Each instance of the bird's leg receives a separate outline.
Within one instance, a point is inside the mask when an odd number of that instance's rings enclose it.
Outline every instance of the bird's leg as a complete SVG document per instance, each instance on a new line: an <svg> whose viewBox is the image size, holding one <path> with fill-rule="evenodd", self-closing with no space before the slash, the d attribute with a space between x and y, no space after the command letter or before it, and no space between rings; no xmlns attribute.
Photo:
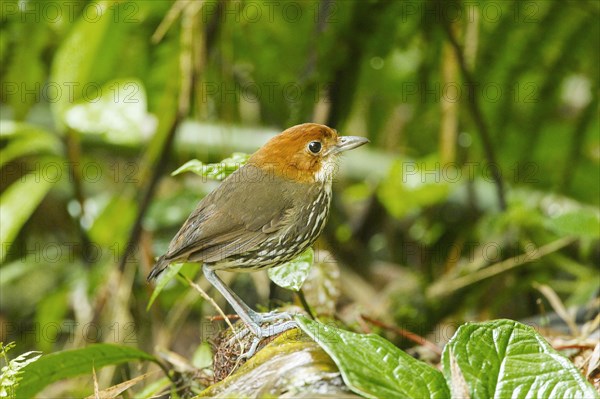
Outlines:
<svg viewBox="0 0 600 399"><path fill-rule="evenodd" d="M250 310L258 323L269 322L279 320L292 320L292 315L288 312L282 312L274 310L270 312L263 313L259 313L254 311L250 309Z"/></svg>
<svg viewBox="0 0 600 399"><path fill-rule="evenodd" d="M256 312L249 307L219 278L214 270L210 269L207 265L203 265L203 272L208 281L219 291L232 307L246 326L248 330L243 330L235 334L235 338L239 339L245 336L250 332L255 336L249 351L242 355L244 357L251 357L254 353L261 339L279 334L290 329L297 327L296 322L292 320L292 316L288 313L284 312L271 312L263 314ZM262 328L260 323L271 321L280 320L285 319L287 320L281 323Z"/></svg>
<svg viewBox="0 0 600 399"><path fill-rule="evenodd" d="M203 272L208 281L215 287L233 308L247 327L256 335L260 335L260 326L259 321L255 316L255 312L251 309L219 278L214 270L210 269L207 265L203 265Z"/></svg>

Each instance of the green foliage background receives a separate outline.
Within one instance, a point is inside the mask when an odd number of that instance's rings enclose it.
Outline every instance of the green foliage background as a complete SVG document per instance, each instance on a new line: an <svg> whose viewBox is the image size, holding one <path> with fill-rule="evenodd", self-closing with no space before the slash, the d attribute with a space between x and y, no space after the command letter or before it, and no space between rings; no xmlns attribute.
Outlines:
<svg viewBox="0 0 600 399"><path fill-rule="evenodd" d="M551 286L567 305L584 309L597 298L599 287L600 129L598 111L600 8L596 1L500 1L450 2L424 1L208 1L203 2L135 1L3 2L0 33L1 121L0 242L0 342L16 341L19 351L38 350L49 353L99 342L126 343L150 352L159 345L188 355L203 340L196 332L207 327L203 317L213 311L178 281L167 286L148 313L145 309L152 292L144 277L199 199L218 183L189 174L171 177L170 173L192 158L215 163L238 151L251 153L274 134L296 123L315 121L333 126L343 134L366 135L372 142L341 161L330 222L317 247L329 250L344 274L364 282L365 295L356 294L356 285L341 285L345 302L425 335L443 323L503 317L523 320L551 306L539 306L535 283ZM264 288L255 289L249 276L238 276L234 284L243 297L265 305ZM191 264L181 270L191 278L199 269ZM90 395L84 385L69 388ZM291 295L280 293L279 300L290 301ZM344 319L359 330L356 320Z"/></svg>

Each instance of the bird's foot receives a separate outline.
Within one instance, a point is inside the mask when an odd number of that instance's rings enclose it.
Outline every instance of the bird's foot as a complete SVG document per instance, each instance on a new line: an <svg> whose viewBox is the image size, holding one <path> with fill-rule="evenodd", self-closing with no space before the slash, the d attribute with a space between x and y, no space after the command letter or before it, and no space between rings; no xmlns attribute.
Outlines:
<svg viewBox="0 0 600 399"><path fill-rule="evenodd" d="M255 354L259 344L263 338L265 338L273 336L278 335L284 332L297 327L297 323L293 320L289 320L277 324L273 324L265 327L261 327L258 334L254 334L254 337L250 346L249 350L242 354L240 358L244 359L248 359Z"/></svg>
<svg viewBox="0 0 600 399"><path fill-rule="evenodd" d="M259 324L266 322L270 322L280 320L292 320L294 316L290 313L286 312L280 312L275 310L270 312L264 313L255 313L251 315L251 316L256 323Z"/></svg>
<svg viewBox="0 0 600 399"><path fill-rule="evenodd" d="M280 334L286 331L297 327L297 324L289 313L280 313L270 312L265 314L256 313L253 317L257 315L261 317L260 321L263 322L270 321L285 320L278 323L271 324L264 327L261 326L261 323L257 323L247 324L245 328L235 334L232 340L239 340L250 334L254 335L249 350L242 354L239 358L248 359L255 354L259 344L262 339Z"/></svg>

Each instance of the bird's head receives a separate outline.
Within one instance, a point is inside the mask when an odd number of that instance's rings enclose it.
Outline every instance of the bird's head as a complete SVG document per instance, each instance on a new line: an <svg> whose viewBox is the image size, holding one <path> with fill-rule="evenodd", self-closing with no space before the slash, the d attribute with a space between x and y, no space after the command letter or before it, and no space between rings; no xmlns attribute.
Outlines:
<svg viewBox="0 0 600 399"><path fill-rule="evenodd" d="M331 181L336 165L336 158L343 152L357 147L369 142L367 138L355 136L339 136L335 130L324 125L313 123L306 123L291 127L271 139L249 159L249 163L265 169L281 177L307 183Z"/></svg>

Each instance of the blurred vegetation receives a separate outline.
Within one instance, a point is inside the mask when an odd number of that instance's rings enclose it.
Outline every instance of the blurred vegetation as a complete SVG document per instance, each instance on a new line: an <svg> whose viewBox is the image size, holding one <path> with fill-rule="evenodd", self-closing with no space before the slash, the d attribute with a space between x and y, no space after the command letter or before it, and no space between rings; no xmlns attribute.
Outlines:
<svg viewBox="0 0 600 399"><path fill-rule="evenodd" d="M311 307L359 332L377 331L403 347L410 343L392 332L364 322L361 313L424 336L442 346L463 321L500 318L525 319L557 309L539 287L550 287L578 321L597 320L600 280L600 128L599 123L600 7L597 1L333 1L205 1L2 1L0 34L1 117L0 248L0 342L16 341L16 352L40 351L44 354L100 342L129 344L150 353L178 353L197 366L202 344L226 324L205 320L215 311L182 281L171 281L147 312L152 289L145 280L151 266L201 197L219 182L189 174L169 176L186 161L218 162L236 152L252 153L272 135L292 125L312 121L330 125L342 133L368 136L372 143L341 160L328 227L316 246L315 269L302 293ZM264 307L302 301L297 295L270 287L265 275L228 275L239 296ZM48 395L90 395L89 377L49 388ZM133 371L122 367L97 373L101 388L131 378ZM198 265L180 269L190 279L197 275ZM550 316L534 320L540 327Z"/></svg>

